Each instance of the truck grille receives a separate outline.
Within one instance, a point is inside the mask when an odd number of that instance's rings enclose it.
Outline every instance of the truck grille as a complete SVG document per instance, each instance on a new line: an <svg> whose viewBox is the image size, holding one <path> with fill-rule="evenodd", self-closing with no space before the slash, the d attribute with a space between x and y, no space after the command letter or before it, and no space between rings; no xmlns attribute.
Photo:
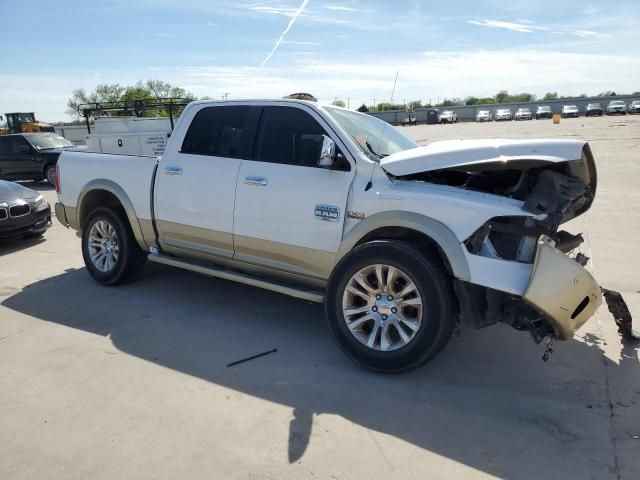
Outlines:
<svg viewBox="0 0 640 480"><path fill-rule="evenodd" d="M19 217L27 215L31 212L31 208L29 204L25 204L23 205L19 205L11 206L9 210L11 217Z"/></svg>
<svg viewBox="0 0 640 480"><path fill-rule="evenodd" d="M2 207L1 209L0 207L0 220L5 220L8 216L8 212L6 208Z"/></svg>

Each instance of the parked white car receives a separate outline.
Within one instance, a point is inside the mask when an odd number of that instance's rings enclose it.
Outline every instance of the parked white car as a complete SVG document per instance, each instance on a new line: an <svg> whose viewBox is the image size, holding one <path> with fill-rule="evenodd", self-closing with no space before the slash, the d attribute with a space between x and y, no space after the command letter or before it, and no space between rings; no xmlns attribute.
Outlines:
<svg viewBox="0 0 640 480"><path fill-rule="evenodd" d="M278 99L271 101L198 101L186 106L161 158L64 151L58 163L56 216L61 223L82 233L81 249L88 273L100 284L113 285L130 281L140 274L146 260L259 287L324 304L329 328L341 349L356 363L377 371L396 372L417 368L442 351L461 321L480 327L499 322L530 332L537 343L546 338L566 340L595 313L602 300L599 284L570 254L582 241L582 236L558 231L559 226L590 209L596 192L596 166L588 144L580 140L459 140L435 142L421 147L394 127L369 115L307 101ZM240 291L226 303L258 301L249 289Z"/></svg>
<svg viewBox="0 0 640 480"><path fill-rule="evenodd" d="M454 111L443 111L439 116L439 123L443 124L448 123L457 123L457 113Z"/></svg>
<svg viewBox="0 0 640 480"><path fill-rule="evenodd" d="M513 119L511 110L509 109L497 109L494 117L495 121L509 121Z"/></svg>
<svg viewBox="0 0 640 480"><path fill-rule="evenodd" d="M607 115L612 115L617 114L626 115L627 111L626 105L623 101L619 101L615 100L617 101L611 101L607 107Z"/></svg>
<svg viewBox="0 0 640 480"><path fill-rule="evenodd" d="M573 117L575 118L579 117L579 110L576 105L565 105L562 107L561 116L563 118Z"/></svg>
<svg viewBox="0 0 640 480"><path fill-rule="evenodd" d="M639 114L640 112L640 100L633 100L630 105L629 103L628 109L628 113L631 114Z"/></svg>
<svg viewBox="0 0 640 480"><path fill-rule="evenodd" d="M493 117L492 112L489 110L479 110L477 113L476 118L476 122L483 122L488 121L488 122L492 121Z"/></svg>
<svg viewBox="0 0 640 480"><path fill-rule="evenodd" d="M515 114L514 118L516 121L521 120L532 120L532 114L529 108L518 108L518 109Z"/></svg>
<svg viewBox="0 0 640 480"><path fill-rule="evenodd" d="M546 118L551 119L553 116L550 106L542 105L537 107L535 116L537 120Z"/></svg>

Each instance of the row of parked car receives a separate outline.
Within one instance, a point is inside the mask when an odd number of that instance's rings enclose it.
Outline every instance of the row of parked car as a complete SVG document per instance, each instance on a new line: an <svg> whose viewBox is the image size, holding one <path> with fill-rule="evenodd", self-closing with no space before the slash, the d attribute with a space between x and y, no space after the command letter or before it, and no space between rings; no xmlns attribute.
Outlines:
<svg viewBox="0 0 640 480"><path fill-rule="evenodd" d="M532 120L534 116L538 119L552 118L553 115L550 106L541 105L537 107L534 115L529 108L525 107L518 108L514 114L511 109L505 108L496 109L495 114L490 110L481 110L477 112L476 117L477 122L491 121ZM632 114L640 114L640 100L634 100L628 106L622 101L615 100L610 102L604 110L600 103L592 103L588 104L584 111L584 116L601 116L606 112L607 115L621 114L621 115ZM563 105L561 113L561 118L578 117L582 114L576 105ZM443 114L454 112L443 112Z"/></svg>

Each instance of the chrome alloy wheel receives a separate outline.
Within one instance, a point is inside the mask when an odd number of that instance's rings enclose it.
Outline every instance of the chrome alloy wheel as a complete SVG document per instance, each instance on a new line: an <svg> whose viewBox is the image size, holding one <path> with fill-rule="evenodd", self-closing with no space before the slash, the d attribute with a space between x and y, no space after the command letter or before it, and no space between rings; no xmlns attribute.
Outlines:
<svg viewBox="0 0 640 480"><path fill-rule="evenodd" d="M91 228L88 242L89 254L92 264L101 272L105 273L111 271L116 263L119 255L119 246L117 234L115 228L107 220L98 220Z"/></svg>
<svg viewBox="0 0 640 480"><path fill-rule="evenodd" d="M355 273L347 283L342 299L343 317L350 332L358 341L370 348L379 351L391 351L404 347L413 340L420 327L422 321L423 303L416 284L406 273L391 265L378 264L368 266Z"/></svg>

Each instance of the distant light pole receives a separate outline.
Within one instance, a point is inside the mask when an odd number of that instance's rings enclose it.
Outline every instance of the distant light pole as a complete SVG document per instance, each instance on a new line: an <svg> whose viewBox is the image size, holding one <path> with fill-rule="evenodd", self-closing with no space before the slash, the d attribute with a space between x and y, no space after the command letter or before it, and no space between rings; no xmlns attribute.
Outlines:
<svg viewBox="0 0 640 480"><path fill-rule="evenodd" d="M228 100L228 94L229 96L230 92L225 92L227 93L223 93L221 96L221 98L226 100L227 98Z"/></svg>

